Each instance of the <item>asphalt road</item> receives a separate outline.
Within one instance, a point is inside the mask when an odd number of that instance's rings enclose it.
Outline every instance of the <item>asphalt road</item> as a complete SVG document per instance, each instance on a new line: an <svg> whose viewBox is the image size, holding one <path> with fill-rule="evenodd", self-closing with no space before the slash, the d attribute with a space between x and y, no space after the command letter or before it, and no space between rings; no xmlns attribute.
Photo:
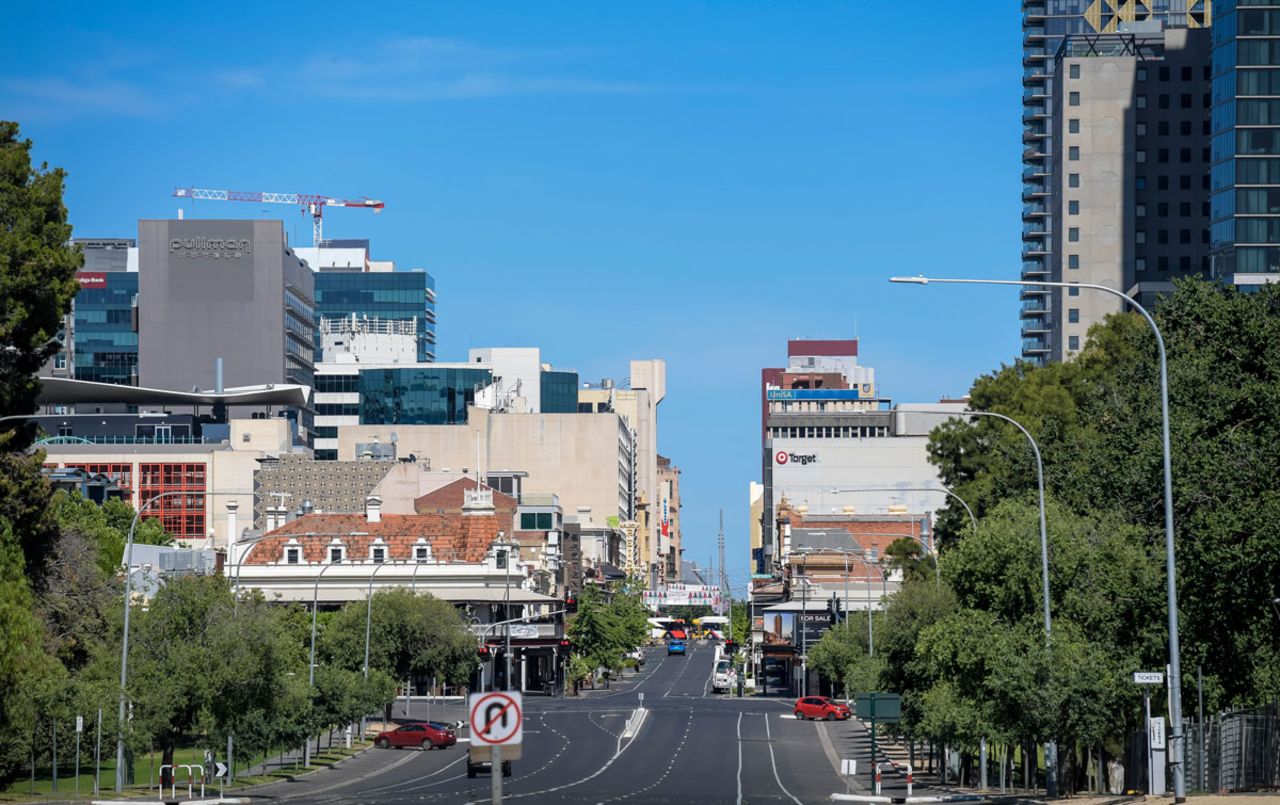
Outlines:
<svg viewBox="0 0 1280 805"><path fill-rule="evenodd" d="M852 725L796 721L791 713L791 700L728 697L709 691L714 652L710 645L691 645L689 656L666 656L664 649L650 650L644 671L606 690L569 698L525 698L523 758L513 762L513 775L504 780L504 800L523 803L812 803L829 801L830 793L847 789L833 764L835 752L824 748L821 731L830 730L826 746L839 746ZM254 791L254 802L307 803L348 803L489 802L490 780L487 773L471 780L466 777L466 743L446 750L372 750L336 768ZM638 705L641 691L648 713L632 739L623 737L624 727Z"/></svg>

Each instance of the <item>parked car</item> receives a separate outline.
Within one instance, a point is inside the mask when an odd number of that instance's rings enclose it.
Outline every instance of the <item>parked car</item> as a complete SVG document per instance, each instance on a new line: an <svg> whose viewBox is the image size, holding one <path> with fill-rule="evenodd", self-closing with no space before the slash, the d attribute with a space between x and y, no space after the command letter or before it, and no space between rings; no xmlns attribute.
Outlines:
<svg viewBox="0 0 1280 805"><path fill-rule="evenodd" d="M491 761L472 761L469 756L467 766L467 778L475 778L481 772L492 774L492 765ZM511 760L504 760L502 763L502 777L510 777L512 773Z"/></svg>
<svg viewBox="0 0 1280 805"><path fill-rule="evenodd" d="M419 747L425 750L450 747L456 744L457 740L455 730L439 722L413 722L403 724L395 729L382 732L374 740L376 746L383 749L394 748Z"/></svg>
<svg viewBox="0 0 1280 805"><path fill-rule="evenodd" d="M838 720L848 720L852 715L850 708L846 705L822 696L812 696L798 699L795 705L794 712L796 719L823 719L831 721Z"/></svg>
<svg viewBox="0 0 1280 805"><path fill-rule="evenodd" d="M686 656L686 645L683 641L677 640L672 640L667 642L667 652L668 656L676 654L682 656Z"/></svg>

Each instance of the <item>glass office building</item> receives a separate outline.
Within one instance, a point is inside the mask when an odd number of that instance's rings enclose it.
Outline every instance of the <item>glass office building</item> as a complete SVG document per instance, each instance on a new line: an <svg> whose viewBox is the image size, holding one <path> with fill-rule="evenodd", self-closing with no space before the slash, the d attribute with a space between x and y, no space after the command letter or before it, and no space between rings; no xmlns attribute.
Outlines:
<svg viewBox="0 0 1280 805"><path fill-rule="evenodd" d="M127 385L138 385L138 334L133 324L135 302L138 291L139 274L135 272L114 271L81 275L81 290L76 294L72 317L74 378L81 380Z"/></svg>
<svg viewBox="0 0 1280 805"><path fill-rule="evenodd" d="M1053 72L1057 50L1070 34L1115 33L1137 26L1159 24L1171 27L1204 28L1212 23L1214 0L1022 0L1023 64L1023 189L1021 279L1046 281L1051 279L1054 222L1050 203L1054 157L1049 143L1053 130ZM1023 288L1021 310L1022 358L1038 364L1046 363L1050 354L1050 333L1052 326L1048 289Z"/></svg>
<svg viewBox="0 0 1280 805"><path fill-rule="evenodd" d="M417 333L417 362L435 362L435 352L435 292L433 276L424 271L386 271L382 272L321 270L315 273L315 340L318 347L321 343L319 328L320 318L342 319L353 315L390 321L415 320ZM326 359L320 354L318 361Z"/></svg>
<svg viewBox="0 0 1280 805"><path fill-rule="evenodd" d="M578 374L573 371L542 371L540 379L541 413L578 413Z"/></svg>
<svg viewBox="0 0 1280 805"><path fill-rule="evenodd" d="M360 370L357 387L359 394L358 410L360 424L405 424L442 425L465 424L467 420L467 406L474 403L477 390L492 383L492 372L488 369L428 367Z"/></svg>
<svg viewBox="0 0 1280 805"><path fill-rule="evenodd" d="M1213 30L1212 85L1211 254L1213 274L1247 289L1280 273L1280 2L1256 0L1217 0Z"/></svg>

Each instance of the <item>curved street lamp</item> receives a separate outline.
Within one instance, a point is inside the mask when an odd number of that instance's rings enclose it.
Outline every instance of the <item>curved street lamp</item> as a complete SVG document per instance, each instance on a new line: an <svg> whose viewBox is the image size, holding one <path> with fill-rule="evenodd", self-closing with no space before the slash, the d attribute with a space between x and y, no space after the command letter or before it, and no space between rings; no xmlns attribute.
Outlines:
<svg viewBox="0 0 1280 805"><path fill-rule="evenodd" d="M1175 800L1179 803L1185 802L1186 794L1184 757L1185 751L1182 729L1181 678L1176 573L1173 500L1172 493L1169 401L1167 357L1163 336L1151 313L1137 301L1120 290L1099 284L1048 281L1004 280L957 278L916 277L891 277L889 282L925 285L930 283L1003 285L1026 287L1071 288L1084 289L1112 295L1131 307L1144 318L1154 334L1158 351L1161 406L1161 430L1164 491L1164 518L1165 524L1167 621L1170 675L1169 688L1172 755Z"/></svg>

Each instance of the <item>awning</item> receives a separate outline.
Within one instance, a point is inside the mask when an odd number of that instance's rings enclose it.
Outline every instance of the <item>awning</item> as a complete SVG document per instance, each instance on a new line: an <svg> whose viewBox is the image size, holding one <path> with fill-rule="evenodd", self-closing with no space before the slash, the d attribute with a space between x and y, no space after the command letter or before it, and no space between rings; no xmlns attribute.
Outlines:
<svg viewBox="0 0 1280 805"><path fill-rule="evenodd" d="M434 597L451 602L501 603L508 600L513 603L531 604L546 603L561 603L558 598L527 590L512 587L508 593L504 588L484 587L449 587L423 588L429 590Z"/></svg>
<svg viewBox="0 0 1280 805"><path fill-rule="evenodd" d="M293 406L305 406L312 390L306 386L294 384L270 384L259 386L230 388L221 393L210 391L197 391L187 392L103 383L65 378L40 377L41 390L37 400L38 405L110 403L142 405L197 405L210 406L215 404L265 406L270 405Z"/></svg>

